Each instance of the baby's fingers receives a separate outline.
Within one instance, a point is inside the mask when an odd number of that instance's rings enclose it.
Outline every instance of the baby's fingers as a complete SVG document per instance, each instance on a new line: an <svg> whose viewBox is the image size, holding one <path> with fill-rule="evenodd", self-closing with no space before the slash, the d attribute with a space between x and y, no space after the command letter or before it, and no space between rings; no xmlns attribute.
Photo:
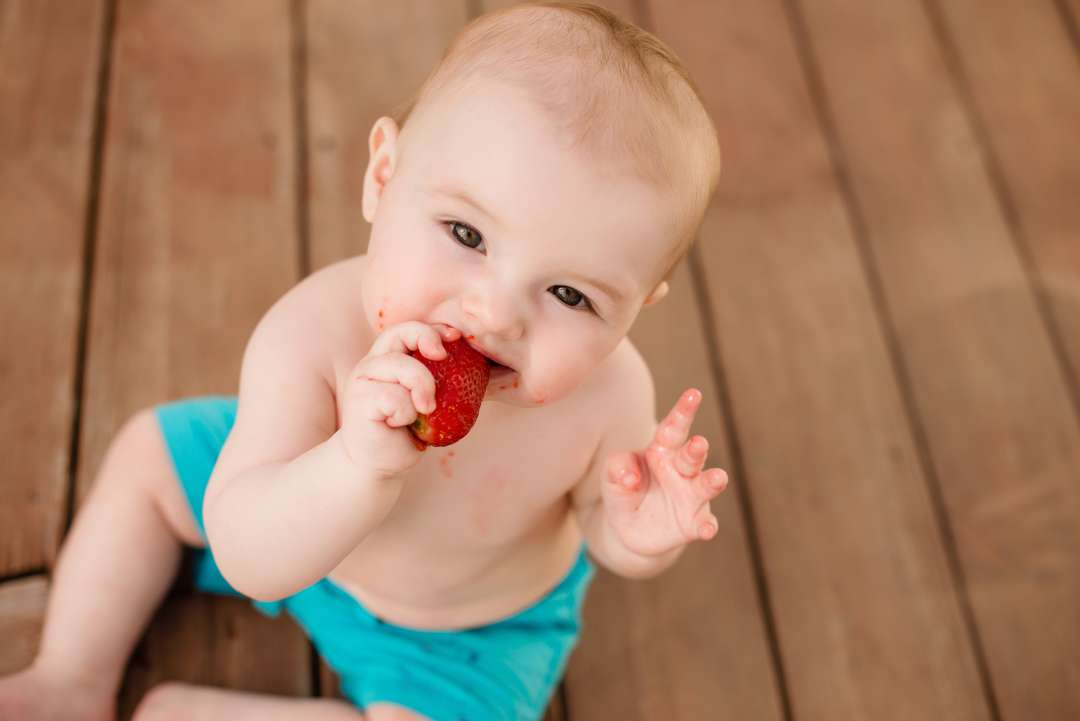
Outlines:
<svg viewBox="0 0 1080 721"><path fill-rule="evenodd" d="M681 475L687 478L693 478L700 472L704 465L709 447L708 440L699 435L692 438L680 448L674 456L673 462L676 469Z"/></svg>
<svg viewBox="0 0 1080 721"><path fill-rule="evenodd" d="M435 381L430 371L418 359L409 356L397 353L370 357L358 366L354 374L354 380L398 384L406 390L417 412L430 413L435 410Z"/></svg>
<svg viewBox="0 0 1080 721"><path fill-rule="evenodd" d="M718 495L727 488L729 480L728 474L723 470L719 468L710 468L699 476L699 482L702 490L702 494L706 499L710 499Z"/></svg>
<svg viewBox="0 0 1080 721"><path fill-rule="evenodd" d="M708 540L715 536L718 530L718 520L711 512L708 504L705 504L702 510L695 519L694 526L696 533L694 540Z"/></svg>
<svg viewBox="0 0 1080 721"><path fill-rule="evenodd" d="M675 450L686 441L690 428L702 399L701 391L692 388L684 391L664 420L658 426L654 438L654 442L663 447L671 450Z"/></svg>
<svg viewBox="0 0 1080 721"><path fill-rule="evenodd" d="M396 352L405 353L418 350L425 357L434 360L443 360L447 355L443 345L443 339L449 341L454 333L460 333L441 324L433 326L417 321L407 321L390 327L377 337L369 352L368 356L381 355Z"/></svg>
<svg viewBox="0 0 1080 721"><path fill-rule="evenodd" d="M366 399L365 406L368 420L379 422L384 422L391 427L396 428L411 424L416 420L417 412L410 400L407 389L395 383L374 383L365 391Z"/></svg>
<svg viewBox="0 0 1080 721"><path fill-rule="evenodd" d="M609 504L615 511L632 511L637 508L643 497L642 493L646 485L640 465L637 458L633 453L626 452L612 455L606 461L605 504Z"/></svg>

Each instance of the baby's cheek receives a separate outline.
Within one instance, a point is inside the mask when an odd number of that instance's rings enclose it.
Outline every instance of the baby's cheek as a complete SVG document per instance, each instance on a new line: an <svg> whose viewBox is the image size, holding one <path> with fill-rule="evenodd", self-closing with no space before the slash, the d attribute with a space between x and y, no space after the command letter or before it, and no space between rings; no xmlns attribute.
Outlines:
<svg viewBox="0 0 1080 721"><path fill-rule="evenodd" d="M409 320L424 320L437 302L437 292L428 284L417 282L416 274L387 272L375 269L369 275L364 291L364 304L368 314L370 324L378 333L390 326Z"/></svg>
<svg viewBox="0 0 1080 721"><path fill-rule="evenodd" d="M536 369L527 389L530 400L539 405L550 403L566 396L576 388L592 369L591 365L585 362L565 358L561 360L556 360Z"/></svg>

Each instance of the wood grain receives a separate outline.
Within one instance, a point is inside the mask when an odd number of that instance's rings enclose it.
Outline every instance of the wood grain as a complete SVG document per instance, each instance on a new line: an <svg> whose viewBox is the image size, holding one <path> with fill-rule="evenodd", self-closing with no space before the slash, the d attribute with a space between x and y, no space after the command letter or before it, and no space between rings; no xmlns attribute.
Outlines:
<svg viewBox="0 0 1080 721"><path fill-rule="evenodd" d="M436 65L449 42L468 19L465 0L435 3L417 0L389 4L371 0L344 3L333 0L310 0L306 5L308 159L310 171L309 200L312 270L366 251L370 227L363 218L361 206L363 179L368 160L368 136L376 119L391 114L410 97Z"/></svg>
<svg viewBox="0 0 1080 721"><path fill-rule="evenodd" d="M22 0L0 3L0 166L0 329L0 386L5 392L0 408L0 437L11 452L5 454L5 480L0 485L0 576L40 569L53 561L64 527L73 424L80 307L98 76L100 68L104 3Z"/></svg>
<svg viewBox="0 0 1080 721"><path fill-rule="evenodd" d="M42 630L49 583L46 575L36 575L0 584L0 638L3 642L0 646L0 676L20 671L31 664L37 652Z"/></svg>
<svg viewBox="0 0 1080 721"><path fill-rule="evenodd" d="M850 223L805 81L783 6L778 2L652 3L659 32L680 52L698 79L725 145L726 177L707 221L700 249L733 404L776 623L793 716L802 719L985 718L986 710L933 506Z"/></svg>
<svg viewBox="0 0 1080 721"><path fill-rule="evenodd" d="M243 348L258 318L298 279L294 175L295 155L290 66L290 27L287 1L247 0L221 4L145 1L118 4L97 251L94 267L79 477L80 498L86 494L112 434L135 410L178 397L207 393L235 393ZM172 678L294 693L308 689L309 646L296 625L271 622L246 605L208 598L169 606L153 625L138 653L140 672L129 676L125 699L135 700L152 680ZM238 628L225 654L217 633L223 622Z"/></svg>
<svg viewBox="0 0 1080 721"><path fill-rule="evenodd" d="M1075 146L1080 120L1080 51L1053 2L975 4L950 0L929 5L942 42L953 57L954 83L968 97L990 174L1012 236L1013 252L1026 271L1012 282L996 282L976 298L994 317L984 320L984 343L970 348L967 361L982 384L982 407L963 407L958 399L940 398L941 410L950 414L949 438L967 443L948 458L946 493L970 584L1002 718L1071 719L1080 714L1080 586L1080 490L1075 483L1080 465L1080 395L1080 204L1080 149ZM1028 299L1032 284L1043 302L1039 314ZM984 253L976 267L989 265Z"/></svg>

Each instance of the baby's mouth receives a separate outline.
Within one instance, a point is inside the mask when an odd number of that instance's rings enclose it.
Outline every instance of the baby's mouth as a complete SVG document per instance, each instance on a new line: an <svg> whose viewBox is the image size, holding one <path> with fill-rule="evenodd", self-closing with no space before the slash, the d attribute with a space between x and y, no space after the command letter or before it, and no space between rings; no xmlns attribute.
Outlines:
<svg viewBox="0 0 1080 721"><path fill-rule="evenodd" d="M502 375L515 372L513 368L501 364L490 358L486 358L488 365L491 370L491 373L493 377L497 374Z"/></svg>
<svg viewBox="0 0 1080 721"><path fill-rule="evenodd" d="M490 369L489 387L493 389L505 389L507 381L517 373L513 368L503 365L487 357L487 363Z"/></svg>

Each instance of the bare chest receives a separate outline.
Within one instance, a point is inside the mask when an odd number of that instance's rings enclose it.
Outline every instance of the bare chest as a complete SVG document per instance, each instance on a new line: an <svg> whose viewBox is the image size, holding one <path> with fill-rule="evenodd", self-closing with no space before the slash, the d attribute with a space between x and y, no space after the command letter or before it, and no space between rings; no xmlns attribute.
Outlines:
<svg viewBox="0 0 1080 721"><path fill-rule="evenodd" d="M405 475L402 495L383 523L343 560L331 575L383 616L408 625L436 627L495 618L525 604L564 575L582 542L570 505L569 492L585 473L596 444L592 434L565 424L564 412L556 406L540 409L483 408L479 420L466 439L446 448L428 447L419 463Z"/></svg>
<svg viewBox="0 0 1080 721"><path fill-rule="evenodd" d="M476 426L465 439L449 447L428 447L419 463L406 474L404 489L398 502L377 533L387 540L399 535L428 548L435 547L452 552L481 555L497 554L533 535L553 529L567 515L570 490L585 472L595 444L590 435L564 425L557 408L517 410L508 414L502 409L485 407ZM380 536L372 535L371 540L377 545Z"/></svg>

